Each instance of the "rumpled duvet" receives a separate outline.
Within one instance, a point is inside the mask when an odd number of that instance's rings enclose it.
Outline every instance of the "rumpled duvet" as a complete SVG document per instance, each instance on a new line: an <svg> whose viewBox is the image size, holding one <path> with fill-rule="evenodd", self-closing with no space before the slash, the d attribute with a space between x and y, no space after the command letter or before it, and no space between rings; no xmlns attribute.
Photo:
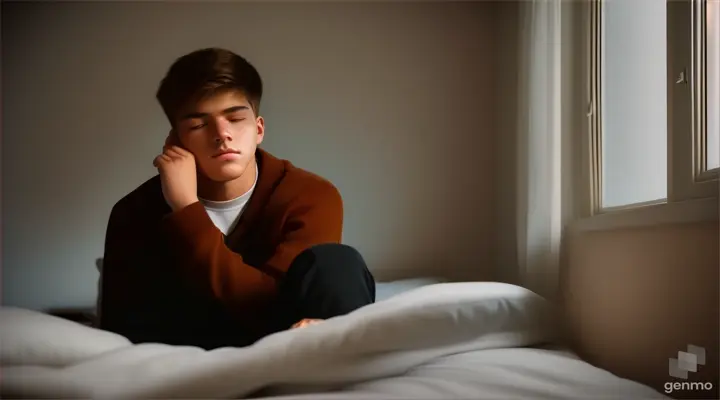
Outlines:
<svg viewBox="0 0 720 400"><path fill-rule="evenodd" d="M439 357L486 349L527 347L552 342L555 336L555 318L548 302L537 294L518 286L492 282L432 283L321 323L268 336L251 346L243 348L224 348L208 351L199 348L158 344L132 344L123 337L33 311L15 308L3 308L0 312L0 356L2 364L2 397L136 399L159 398L242 398L267 387L302 385L334 387L401 375Z"/></svg>

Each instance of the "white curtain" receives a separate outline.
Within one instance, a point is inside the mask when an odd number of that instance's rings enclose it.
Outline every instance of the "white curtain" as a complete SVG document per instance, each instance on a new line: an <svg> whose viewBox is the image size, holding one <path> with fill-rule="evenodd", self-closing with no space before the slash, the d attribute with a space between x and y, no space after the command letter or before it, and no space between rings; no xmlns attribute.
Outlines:
<svg viewBox="0 0 720 400"><path fill-rule="evenodd" d="M517 169L516 230L517 256L520 284L550 299L557 299L560 263L560 245L563 220L562 179L562 169L571 167L562 165L562 116L561 33L561 0L535 0L522 2L520 18L521 42L519 86L519 126L516 143Z"/></svg>

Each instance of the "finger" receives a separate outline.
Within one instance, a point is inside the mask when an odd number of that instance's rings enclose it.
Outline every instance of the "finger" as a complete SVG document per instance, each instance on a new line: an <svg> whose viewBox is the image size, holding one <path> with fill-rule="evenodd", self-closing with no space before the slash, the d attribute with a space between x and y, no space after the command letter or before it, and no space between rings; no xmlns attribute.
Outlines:
<svg viewBox="0 0 720 400"><path fill-rule="evenodd" d="M297 322L292 325L291 328L294 329L299 328L305 326L306 322L307 321L303 319L303 320Z"/></svg>
<svg viewBox="0 0 720 400"><path fill-rule="evenodd" d="M168 163L172 161L172 159L166 155L164 154L159 154L153 161L153 165L157 168L161 167L163 165Z"/></svg>
<svg viewBox="0 0 720 400"><path fill-rule="evenodd" d="M164 145L163 148L163 153L165 153L171 150L176 153L180 156L181 156L188 152L180 147L172 145Z"/></svg>
<svg viewBox="0 0 720 400"><path fill-rule="evenodd" d="M167 155L168 156L172 159L178 159L186 157L175 147L170 147L165 150L163 154Z"/></svg>
<svg viewBox="0 0 720 400"><path fill-rule="evenodd" d="M177 146L171 146L170 145L169 150L172 150L182 157L188 157L192 156L192 153L185 149L181 147Z"/></svg>

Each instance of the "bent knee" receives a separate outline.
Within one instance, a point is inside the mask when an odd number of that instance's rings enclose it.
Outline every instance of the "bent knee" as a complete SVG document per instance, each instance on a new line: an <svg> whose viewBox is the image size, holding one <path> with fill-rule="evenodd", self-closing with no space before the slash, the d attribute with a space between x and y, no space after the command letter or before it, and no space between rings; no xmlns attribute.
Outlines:
<svg viewBox="0 0 720 400"><path fill-rule="evenodd" d="M375 297L375 281L362 256L358 250L351 246L337 243L328 243L313 246L302 252L295 260L288 273L288 281L292 287L296 285L300 291L310 287L323 292L325 296L340 298L356 298L361 303L373 302Z"/></svg>
<svg viewBox="0 0 720 400"><path fill-rule="evenodd" d="M298 270L307 271L312 270L313 275L317 275L331 277L334 279L344 279L341 277L364 276L371 275L368 269L364 259L359 251L353 247L345 244L333 243L325 243L312 246L308 248L299 255L298 255L293 263Z"/></svg>
<svg viewBox="0 0 720 400"><path fill-rule="evenodd" d="M351 261L364 263L364 259L358 250L351 246L346 244L334 243L326 243L312 246L305 250L305 251L313 254L316 259L326 259L332 261L342 260L346 262Z"/></svg>

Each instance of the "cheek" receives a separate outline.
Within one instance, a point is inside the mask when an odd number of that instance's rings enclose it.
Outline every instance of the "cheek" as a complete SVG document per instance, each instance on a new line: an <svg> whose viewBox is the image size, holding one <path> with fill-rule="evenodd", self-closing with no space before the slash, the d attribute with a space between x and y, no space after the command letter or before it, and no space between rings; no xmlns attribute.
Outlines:
<svg viewBox="0 0 720 400"><path fill-rule="evenodd" d="M234 139L236 142L236 146L240 147L241 150L252 148L256 143L257 132L253 125L253 127L246 127L234 135Z"/></svg>
<svg viewBox="0 0 720 400"><path fill-rule="evenodd" d="M212 150L206 137L199 132L194 132L185 136L182 141L184 148L196 156L201 156L208 153Z"/></svg>
<svg viewBox="0 0 720 400"><path fill-rule="evenodd" d="M204 147L203 146L193 145L192 144L185 148L187 150L191 153L192 153L196 160L197 161L203 161L211 155L210 151Z"/></svg>

